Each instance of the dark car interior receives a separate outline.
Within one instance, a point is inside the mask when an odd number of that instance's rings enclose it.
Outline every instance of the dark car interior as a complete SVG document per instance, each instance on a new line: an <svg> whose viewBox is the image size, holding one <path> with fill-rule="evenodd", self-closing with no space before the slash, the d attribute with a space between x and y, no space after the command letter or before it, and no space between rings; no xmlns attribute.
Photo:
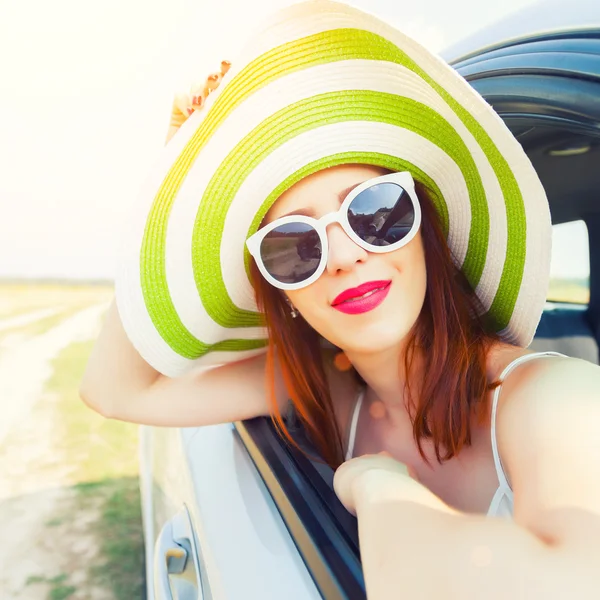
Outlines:
<svg viewBox="0 0 600 600"><path fill-rule="evenodd" d="M576 127L565 124L550 126L547 117L537 117L530 120L528 129L520 135L519 139L528 152L548 194L553 223L558 224L582 220L586 225L590 250L590 300L588 305L550 304L543 314L537 329L535 339L531 346L534 350L553 350L599 364L600 314L598 280L598 260L600 232L600 173L597 167L600 163L600 131L581 133ZM600 121L600 110L596 108Z"/></svg>
<svg viewBox="0 0 600 600"><path fill-rule="evenodd" d="M536 350L552 350L599 363L600 320L600 175L598 167L600 162L600 35L596 32L580 32L574 31L517 42L458 60L454 66L497 111L527 152L546 190L551 211L553 225L582 220L587 228L590 253L589 305L550 304L544 312L531 347Z"/></svg>
<svg viewBox="0 0 600 600"><path fill-rule="evenodd" d="M589 302L548 301L531 347L536 350L553 350L598 364L600 339L600 101L600 32L571 32L511 43L468 56L453 64L497 111L525 149L538 173L548 195L553 225L583 221L587 229L589 248ZM333 473L329 468L309 458L283 442L268 419L257 419L235 424L274 499L324 598L366 598L360 562L356 523L339 502L332 488ZM310 453L311 449L301 430L297 429L294 437Z"/></svg>

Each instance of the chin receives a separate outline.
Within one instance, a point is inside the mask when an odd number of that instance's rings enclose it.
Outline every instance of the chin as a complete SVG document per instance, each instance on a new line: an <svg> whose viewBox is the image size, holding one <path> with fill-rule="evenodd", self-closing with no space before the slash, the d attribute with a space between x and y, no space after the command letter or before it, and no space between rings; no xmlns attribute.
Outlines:
<svg viewBox="0 0 600 600"><path fill-rule="evenodd" d="M365 327L357 328L352 331L350 336L347 335L341 336L336 345L346 352L357 353L366 353L370 354L374 353L383 352L396 348L401 345L410 331L414 323L395 323L392 328L389 322L381 322Z"/></svg>
<svg viewBox="0 0 600 600"><path fill-rule="evenodd" d="M329 306L317 314L309 314L303 313L309 324L324 338L332 344L344 351L358 353L375 353L387 351L401 346L417 320L423 303L411 302L405 302L403 297L388 298L387 306L380 306L370 315L348 315L339 312Z"/></svg>

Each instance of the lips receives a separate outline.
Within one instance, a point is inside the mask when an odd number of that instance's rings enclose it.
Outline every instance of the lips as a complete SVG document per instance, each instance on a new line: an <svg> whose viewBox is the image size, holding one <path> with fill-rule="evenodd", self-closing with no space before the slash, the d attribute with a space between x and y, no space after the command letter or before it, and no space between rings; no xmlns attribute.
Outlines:
<svg viewBox="0 0 600 600"><path fill-rule="evenodd" d="M387 288L391 284L391 280L379 280L377 281L373 281L367 282L355 288L347 289L336 297L331 304L335 307L343 303L349 303L353 301L357 301L367 294L373 292Z"/></svg>

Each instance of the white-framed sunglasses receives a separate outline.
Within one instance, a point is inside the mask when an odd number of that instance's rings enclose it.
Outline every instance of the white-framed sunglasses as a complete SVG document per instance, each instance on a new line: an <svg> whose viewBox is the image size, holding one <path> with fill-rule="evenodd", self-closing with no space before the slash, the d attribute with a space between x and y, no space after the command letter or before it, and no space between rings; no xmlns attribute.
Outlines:
<svg viewBox="0 0 600 600"><path fill-rule="evenodd" d="M337 211L329 213L317 219L301 215L292 215L280 218L263 227L246 240L246 244L261 273L270 284L282 290L293 290L305 287L317 280L326 268L328 257L328 239L326 231L327 226L335 222L339 223L351 240L369 252L380 253L391 252L409 243L418 232L421 222L421 208L415 192L413 178L409 172L399 172L372 178L360 184L348 194Z"/></svg>

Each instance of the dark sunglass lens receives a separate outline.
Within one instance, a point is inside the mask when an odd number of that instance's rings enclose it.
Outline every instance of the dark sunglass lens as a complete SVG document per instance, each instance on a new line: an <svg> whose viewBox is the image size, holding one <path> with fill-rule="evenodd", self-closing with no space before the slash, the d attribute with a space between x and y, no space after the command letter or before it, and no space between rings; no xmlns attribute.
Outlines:
<svg viewBox="0 0 600 600"><path fill-rule="evenodd" d="M409 194L398 184L386 182L368 188L359 194L351 203L348 209L348 216L349 224L358 236L366 242L374 246L385 246L400 242L411 230L415 221L414 207Z"/></svg>
<svg viewBox="0 0 600 600"><path fill-rule="evenodd" d="M262 241L260 249L262 261L269 274L279 282L289 284L302 282L314 274L319 266L321 259L321 241L317 232L310 224L294 222L282 225L269 232Z"/></svg>

